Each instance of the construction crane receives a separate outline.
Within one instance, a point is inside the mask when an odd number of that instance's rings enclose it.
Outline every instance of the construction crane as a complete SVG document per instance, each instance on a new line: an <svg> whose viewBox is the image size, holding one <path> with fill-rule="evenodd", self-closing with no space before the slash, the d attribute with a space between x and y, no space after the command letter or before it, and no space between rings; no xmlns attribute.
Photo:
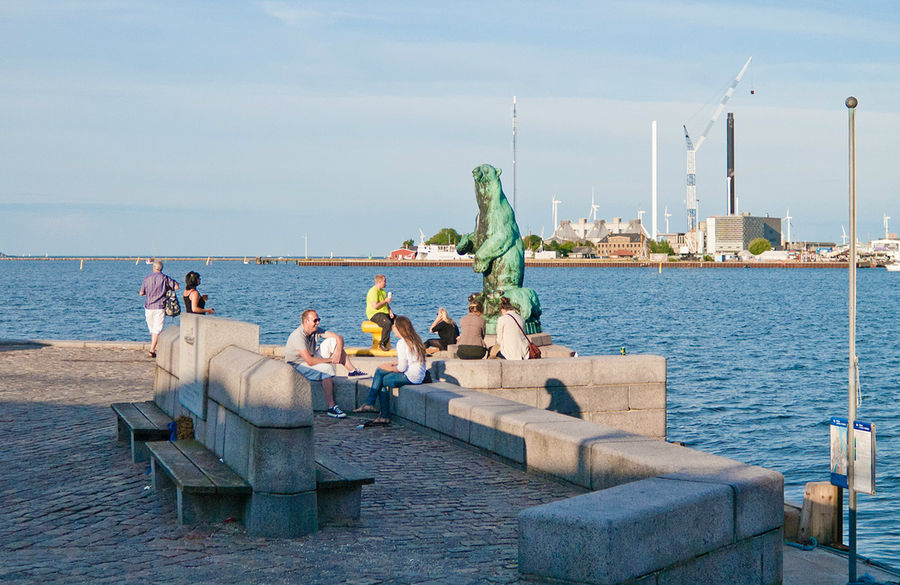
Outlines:
<svg viewBox="0 0 900 585"><path fill-rule="evenodd" d="M696 172L695 155L706 139L707 135L721 114L751 62L751 56L744 65L726 92L695 144L691 139L686 125L683 125L687 149L686 166L686 194L687 232L696 232L698 225L698 202L696 194Z"/></svg>

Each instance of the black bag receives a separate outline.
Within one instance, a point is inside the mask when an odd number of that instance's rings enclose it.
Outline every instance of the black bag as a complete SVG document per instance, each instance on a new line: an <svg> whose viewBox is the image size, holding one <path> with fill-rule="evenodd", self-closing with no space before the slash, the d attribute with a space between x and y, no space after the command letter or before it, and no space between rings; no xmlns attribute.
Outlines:
<svg viewBox="0 0 900 585"><path fill-rule="evenodd" d="M168 289L166 293L166 297L164 301L164 310L166 315L172 317L176 317L180 315L181 311L180 303L179 303L176 292L172 289Z"/></svg>

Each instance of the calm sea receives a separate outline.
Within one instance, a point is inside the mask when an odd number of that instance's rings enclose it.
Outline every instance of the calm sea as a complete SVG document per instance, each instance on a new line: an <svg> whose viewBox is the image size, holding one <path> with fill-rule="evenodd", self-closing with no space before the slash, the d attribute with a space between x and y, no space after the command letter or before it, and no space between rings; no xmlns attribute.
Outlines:
<svg viewBox="0 0 900 585"><path fill-rule="evenodd" d="M531 268L526 273L526 284L538 292L543 308L542 323L554 340L583 354L617 354L623 345L629 353L661 354L668 359L668 438L696 448L777 470L785 475L787 500L801 502L805 482L829 480L829 417L848 414L848 275L844 269L751 269L739 270L649 269ZM86 262L80 271L78 261L0 261L0 339L46 338L100 340L144 340L148 338L138 289L150 266L128 262ZM881 269L859 270L857 344L863 400L857 418L877 424L877 495L859 495L859 553L900 567L900 438L897 427L900 378L900 276ZM306 267L218 262L168 262L164 271L183 282L184 273L194 269L202 275L201 289L218 315L260 324L261 342L281 344L298 324L302 309L316 307L325 327L341 332L351 345L368 345L369 337L360 331L365 294L377 269L350 267ZM438 306L445 306L455 319L463 315L467 294L481 289L481 278L469 268L418 268L384 267L396 312L409 316L420 333L426 331Z"/></svg>

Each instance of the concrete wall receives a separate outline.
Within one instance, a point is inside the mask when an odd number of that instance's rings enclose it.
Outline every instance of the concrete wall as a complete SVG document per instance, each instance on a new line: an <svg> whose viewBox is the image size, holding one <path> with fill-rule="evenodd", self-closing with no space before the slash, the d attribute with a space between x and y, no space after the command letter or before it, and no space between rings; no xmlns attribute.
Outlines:
<svg viewBox="0 0 900 585"><path fill-rule="evenodd" d="M535 472L550 474L593 491L582 496L524 510L519 516L519 570L526 575L575 583L638 583L654 585L712 583L775 585L782 582L783 478L782 474L604 425L529 406L498 396L444 382L395 388L392 401L393 415L498 455ZM337 401L345 410L363 404L371 379L336 378ZM633 369L636 380L642 380L643 367Z"/></svg>
<svg viewBox="0 0 900 585"><path fill-rule="evenodd" d="M195 336L188 351L184 351L185 338L177 326L167 328L160 336L154 385L155 402L173 418L185 414L193 419L195 437L249 483L253 489L244 511L244 523L251 534L260 536L291 537L317 531L317 510L314 450L312 431L312 390L308 381L283 361L264 357L257 352L231 345L222 346L221 339L237 338L252 346L247 334L248 324L224 319L208 328L215 342L202 339L209 317L203 317L192 329ZM191 355L191 392L199 385L204 388L204 408L189 412L177 395L189 385L182 384L178 374L185 371L182 361L185 355Z"/></svg>
<svg viewBox="0 0 900 585"><path fill-rule="evenodd" d="M556 358L520 361L490 360L432 360L430 371L434 380L444 381L537 408L554 411L587 421L600 423L657 439L666 439L666 359L660 356L644 355L625 356L603 356Z"/></svg>

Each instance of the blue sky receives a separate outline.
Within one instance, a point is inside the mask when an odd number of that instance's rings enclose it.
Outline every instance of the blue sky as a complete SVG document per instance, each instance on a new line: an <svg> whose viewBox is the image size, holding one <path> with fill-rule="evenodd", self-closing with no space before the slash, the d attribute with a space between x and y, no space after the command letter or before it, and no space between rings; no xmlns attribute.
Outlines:
<svg viewBox="0 0 900 585"><path fill-rule="evenodd" d="M551 196L560 198L559 218L587 217L593 186L602 217L636 217L638 208L650 211L650 122L659 121L659 225L667 205L672 230L684 230L684 123L696 139L740 67L751 54L754 60L728 107L736 116L737 189L741 210L782 217L790 207L794 239L840 241L841 225L847 226L847 95L857 95L859 231L863 240L882 234L882 213L893 217L891 231L900 232L900 203L895 195L895 159L899 149L900 20L892 3L623 1L619 2L217 2L211 1L5 0L0 8L0 250L8 254L121 255L303 255L306 233L311 256L380 256L422 229L428 236L446 226L469 232L476 214L471 169L484 162L502 168L505 192L512 197L511 99L518 97L517 215L522 232L551 233ZM696 157L701 216L724 212L725 122L724 113Z"/></svg>

